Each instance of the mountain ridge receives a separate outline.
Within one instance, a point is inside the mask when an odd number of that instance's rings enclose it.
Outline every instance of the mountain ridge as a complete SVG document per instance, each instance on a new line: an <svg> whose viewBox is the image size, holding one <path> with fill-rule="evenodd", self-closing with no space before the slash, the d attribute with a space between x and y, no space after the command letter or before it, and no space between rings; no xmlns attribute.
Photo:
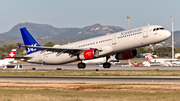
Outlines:
<svg viewBox="0 0 180 101"><path fill-rule="evenodd" d="M81 28L58 28L48 24L40 24L36 23L24 22L25 23L21 23L17 24L11 28L8 32L1 33L0 36L0 45L6 44L23 43L20 32L20 28L25 27L28 29L28 30L37 41L42 45L50 41L56 44L67 44L68 42L72 42L95 37L99 36L113 33L118 32L124 30L126 30L121 27L115 26L100 25L102 24L97 23L93 25L86 26ZM176 47L180 47L180 31L174 31L175 48ZM161 44L164 46L170 46L173 44L171 43L172 37L171 37L165 41L166 42Z"/></svg>
<svg viewBox="0 0 180 101"><path fill-rule="evenodd" d="M115 26L109 26L101 25L98 23L97 23L93 25L86 26L82 28L58 28L48 24L39 24L35 23L25 22L26 23L21 23L17 24L11 28L8 32L1 33L0 36L0 40L4 42L2 43L0 43L0 45L5 44L12 44L15 42L19 43L18 42L19 39L21 43L22 41L22 40L20 32L20 28L26 27L28 31L32 34L32 36L38 40L45 42L48 40L52 40L55 44L65 44L63 43L59 43L55 42L58 41L62 39L66 39L67 41L72 42L79 40L95 37L107 34L109 34L117 32L124 30L123 28Z"/></svg>

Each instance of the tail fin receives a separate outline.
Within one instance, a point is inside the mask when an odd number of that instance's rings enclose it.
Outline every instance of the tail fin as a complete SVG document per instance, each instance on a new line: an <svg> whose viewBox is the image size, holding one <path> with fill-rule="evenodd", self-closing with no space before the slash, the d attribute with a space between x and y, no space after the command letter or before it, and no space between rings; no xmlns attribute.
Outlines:
<svg viewBox="0 0 180 101"><path fill-rule="evenodd" d="M12 49L10 53L9 53L5 59L6 59L10 60L9 59L13 60L15 59L11 57L15 57L16 53L16 49ZM10 57L12 58L7 58Z"/></svg>
<svg viewBox="0 0 180 101"><path fill-rule="evenodd" d="M21 33L24 43L24 45L35 46L40 46L37 42L28 31L25 27L20 29ZM38 51L40 51L32 48L26 48L27 55L28 54L30 54Z"/></svg>
<svg viewBox="0 0 180 101"><path fill-rule="evenodd" d="M146 53L147 57L148 57L148 61L152 60L154 58L149 54L151 53Z"/></svg>
<svg viewBox="0 0 180 101"><path fill-rule="evenodd" d="M108 61L116 60L115 55L110 55L110 59L109 57Z"/></svg>

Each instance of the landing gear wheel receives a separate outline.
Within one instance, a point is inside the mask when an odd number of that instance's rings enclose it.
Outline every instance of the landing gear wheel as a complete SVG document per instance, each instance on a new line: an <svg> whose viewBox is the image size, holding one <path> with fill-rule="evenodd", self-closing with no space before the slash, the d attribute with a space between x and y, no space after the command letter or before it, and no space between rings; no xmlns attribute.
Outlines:
<svg viewBox="0 0 180 101"><path fill-rule="evenodd" d="M152 51L152 53L151 51L152 55L156 55L156 51Z"/></svg>
<svg viewBox="0 0 180 101"><path fill-rule="evenodd" d="M85 69L86 65L85 63L78 63L77 67L80 69Z"/></svg>
<svg viewBox="0 0 180 101"><path fill-rule="evenodd" d="M104 63L103 62L103 67L106 68L110 68L111 66L112 65L108 62Z"/></svg>

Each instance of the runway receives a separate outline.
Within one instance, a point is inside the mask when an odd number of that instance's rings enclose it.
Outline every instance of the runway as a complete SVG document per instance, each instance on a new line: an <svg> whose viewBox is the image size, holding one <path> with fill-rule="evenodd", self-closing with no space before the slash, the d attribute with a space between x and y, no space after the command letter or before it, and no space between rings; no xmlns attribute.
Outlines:
<svg viewBox="0 0 180 101"><path fill-rule="evenodd" d="M43 70L41 71L46 70L46 71L49 70L57 70L57 68L61 68L63 70L97 70L95 69L102 70L157 70L155 69L164 70L169 70L176 71L180 71L180 67L163 67L159 66L143 67L121 67L121 65L117 64L116 65L112 65L111 68L107 69L106 67L106 69L98 65L92 64L87 64L85 69L78 69L77 64L72 64L56 65L48 65L32 64L23 64L23 70L32 70L32 68L36 68L36 70ZM3 67L0 67L0 69L3 69Z"/></svg>
<svg viewBox="0 0 180 101"><path fill-rule="evenodd" d="M124 77L86 77L88 76L80 77L56 77L38 76L0 76L0 82L13 82L32 83L84 83L103 84L178 84L179 86L180 82L180 77L166 77L164 76L160 77L158 76L159 77L152 76L154 77L141 77L143 76L138 77L132 76ZM42 71L57 70L57 68L61 68L63 70L69 70L67 71L76 70L92 70L94 71L98 69L99 70L128 70L132 71L141 70L154 70L158 69L161 70L180 71L180 67L162 67L158 66L148 67L122 67L119 65L112 65L112 67L108 69L104 69L104 68L94 64L87 64L87 67L84 69L79 69L77 68L77 64L73 64L55 65L49 65L31 64L24 64L23 67L23 69L17 71L30 70L32 70L32 68L36 68L37 69L32 71ZM2 72L5 71L9 71L9 69L5 69L7 70L2 70ZM12 68L11 71L14 71ZM2 68L2 67L0 68L1 70Z"/></svg>
<svg viewBox="0 0 180 101"><path fill-rule="evenodd" d="M33 76L0 76L0 82L10 82L27 83L66 83L78 83L101 84L178 84L179 86L180 82L180 77L57 77L35 76L31 77Z"/></svg>

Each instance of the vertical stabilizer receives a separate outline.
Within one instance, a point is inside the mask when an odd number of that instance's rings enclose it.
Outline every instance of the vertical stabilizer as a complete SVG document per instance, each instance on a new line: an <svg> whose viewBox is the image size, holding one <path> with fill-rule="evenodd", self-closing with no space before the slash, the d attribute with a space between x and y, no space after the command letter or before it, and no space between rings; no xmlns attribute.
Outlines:
<svg viewBox="0 0 180 101"><path fill-rule="evenodd" d="M13 60L15 59L11 57L15 57L16 53L16 49L12 49L10 53L9 53L5 59L5 60L9 59L7 60ZM10 57L12 58L7 58Z"/></svg>
<svg viewBox="0 0 180 101"><path fill-rule="evenodd" d="M38 43L32 36L25 27L20 29L21 33L23 39L24 45L33 46L40 46ZM28 54L30 54L38 51L40 51L33 48L25 48L27 53Z"/></svg>
<svg viewBox="0 0 180 101"><path fill-rule="evenodd" d="M148 60L149 61L153 59L153 58L150 53L146 53Z"/></svg>

